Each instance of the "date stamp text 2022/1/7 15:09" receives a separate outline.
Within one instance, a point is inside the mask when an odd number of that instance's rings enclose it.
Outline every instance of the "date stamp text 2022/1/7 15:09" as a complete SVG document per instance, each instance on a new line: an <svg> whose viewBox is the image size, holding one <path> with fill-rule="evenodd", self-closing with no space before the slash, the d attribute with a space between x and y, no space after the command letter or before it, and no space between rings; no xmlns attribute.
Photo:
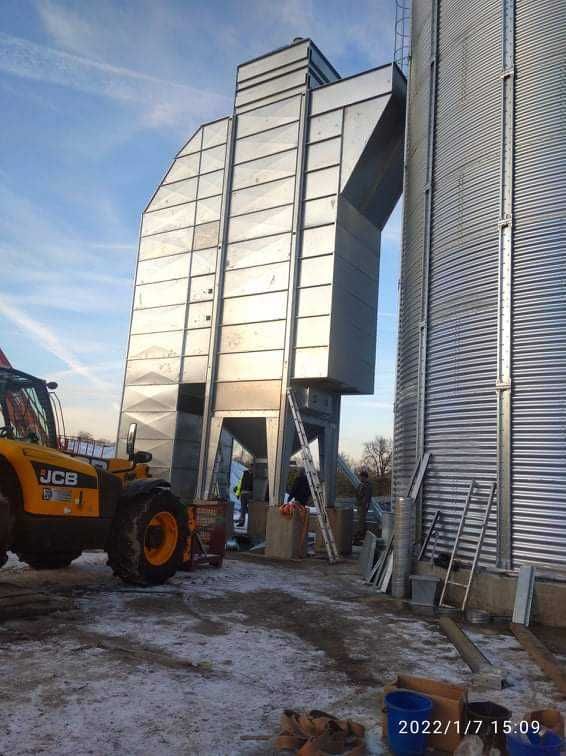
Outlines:
<svg viewBox="0 0 566 756"><path fill-rule="evenodd" d="M475 720L471 719L464 722L457 720L427 720L421 721L408 719L399 721L399 734L407 734L436 735L447 734L450 729L454 729L460 735L476 735L481 733L488 724L494 735L501 734L507 735L516 734L538 733L542 727L538 721L526 721L494 720L490 722L483 720Z"/></svg>

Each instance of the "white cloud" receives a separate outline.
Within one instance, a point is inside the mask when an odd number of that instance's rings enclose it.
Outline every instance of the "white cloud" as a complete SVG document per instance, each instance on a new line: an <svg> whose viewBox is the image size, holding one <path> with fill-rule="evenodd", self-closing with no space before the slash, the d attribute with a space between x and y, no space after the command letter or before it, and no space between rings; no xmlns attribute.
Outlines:
<svg viewBox="0 0 566 756"><path fill-rule="evenodd" d="M11 302L7 297L0 295L0 314L15 325L19 329L27 334L36 345L53 355L67 365L72 372L84 378L97 388L105 391L110 388L109 384L102 380L88 367L79 361L72 350L68 348L54 331L44 324L31 317L23 310Z"/></svg>
<svg viewBox="0 0 566 756"><path fill-rule="evenodd" d="M85 93L107 97L124 105L135 106L142 112L144 123L150 127L175 126L196 119L206 121L231 109L231 99L211 91L164 80L126 68L92 60L82 56L61 51L0 32L0 70L24 78L59 85Z"/></svg>

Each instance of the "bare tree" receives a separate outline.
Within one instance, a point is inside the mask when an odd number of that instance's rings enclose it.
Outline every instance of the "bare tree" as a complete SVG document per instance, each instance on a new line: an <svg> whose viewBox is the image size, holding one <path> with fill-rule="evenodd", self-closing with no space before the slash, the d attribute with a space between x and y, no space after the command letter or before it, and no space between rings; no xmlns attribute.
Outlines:
<svg viewBox="0 0 566 756"><path fill-rule="evenodd" d="M94 440L93 436L90 432L86 431L79 431L77 435L77 439L84 441L89 441Z"/></svg>
<svg viewBox="0 0 566 756"><path fill-rule="evenodd" d="M380 479L389 476L391 472L392 456L392 443L391 439L381 436L377 436L371 441L364 443L362 459L362 464L367 467L370 474L377 479Z"/></svg>

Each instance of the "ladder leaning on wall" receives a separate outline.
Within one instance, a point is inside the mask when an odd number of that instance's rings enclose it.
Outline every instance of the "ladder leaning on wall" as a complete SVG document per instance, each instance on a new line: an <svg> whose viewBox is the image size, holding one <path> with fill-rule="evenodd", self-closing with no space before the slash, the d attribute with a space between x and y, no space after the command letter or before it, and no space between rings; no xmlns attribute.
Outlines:
<svg viewBox="0 0 566 756"><path fill-rule="evenodd" d="M304 426L293 390L290 387L287 391L288 399L300 444L304 467L315 507L320 528L325 544L329 562L334 563L340 559L328 515L324 492L314 462L310 449Z"/></svg>

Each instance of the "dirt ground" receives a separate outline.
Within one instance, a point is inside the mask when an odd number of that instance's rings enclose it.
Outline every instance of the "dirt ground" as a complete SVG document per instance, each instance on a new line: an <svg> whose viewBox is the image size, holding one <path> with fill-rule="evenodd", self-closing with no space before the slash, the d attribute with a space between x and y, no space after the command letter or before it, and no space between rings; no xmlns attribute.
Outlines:
<svg viewBox="0 0 566 756"><path fill-rule="evenodd" d="M384 685L402 671L449 681L470 682L471 673L432 617L417 615L406 605L378 595L358 578L355 561L332 567L314 558L297 564L277 564L258 557L230 555L221 569L205 568L196 573L181 573L163 587L144 589L124 586L111 575L102 553L86 554L65 571L36 572L11 559L0 574L0 582L16 590L33 589L69 603L62 611L0 621L0 755L150 754L272 754L268 737L276 735L280 712L285 708L316 708L361 721L368 729L368 753L383 753L380 724ZM566 714L566 703L503 625L467 628L486 656L504 672L510 687L499 691L472 691L469 697L504 703L518 719L529 709L558 704ZM556 653L566 650L553 635Z"/></svg>

